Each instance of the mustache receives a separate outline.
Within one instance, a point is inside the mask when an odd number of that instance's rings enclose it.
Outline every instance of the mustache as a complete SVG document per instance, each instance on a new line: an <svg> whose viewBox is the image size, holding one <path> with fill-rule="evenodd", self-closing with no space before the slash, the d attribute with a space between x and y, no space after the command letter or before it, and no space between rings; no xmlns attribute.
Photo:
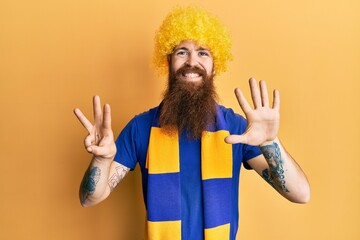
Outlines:
<svg viewBox="0 0 360 240"><path fill-rule="evenodd" d="M177 77L182 76L188 73L196 73L200 75L198 76L206 76L207 74L205 70L200 68L196 66L191 67L191 66L186 65L180 68L175 72L175 76Z"/></svg>

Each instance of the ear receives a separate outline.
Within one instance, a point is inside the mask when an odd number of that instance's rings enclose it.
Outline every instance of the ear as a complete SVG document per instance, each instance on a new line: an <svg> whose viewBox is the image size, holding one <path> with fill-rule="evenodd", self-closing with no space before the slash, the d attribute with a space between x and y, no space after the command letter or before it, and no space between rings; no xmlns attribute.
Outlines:
<svg viewBox="0 0 360 240"><path fill-rule="evenodd" d="M213 64L213 69L212 73L215 77L216 73L215 68Z"/></svg>
<svg viewBox="0 0 360 240"><path fill-rule="evenodd" d="M167 57L168 64L170 65L171 61L171 54L168 54Z"/></svg>

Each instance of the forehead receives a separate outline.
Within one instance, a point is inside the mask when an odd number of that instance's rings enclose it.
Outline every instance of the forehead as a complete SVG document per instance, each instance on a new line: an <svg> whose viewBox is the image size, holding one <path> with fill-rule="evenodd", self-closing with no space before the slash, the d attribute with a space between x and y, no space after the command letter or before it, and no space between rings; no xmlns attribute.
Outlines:
<svg viewBox="0 0 360 240"><path fill-rule="evenodd" d="M210 49L205 45L200 45L196 42L191 40L185 40L181 42L173 49L175 50L183 48L195 50L206 50L210 51Z"/></svg>

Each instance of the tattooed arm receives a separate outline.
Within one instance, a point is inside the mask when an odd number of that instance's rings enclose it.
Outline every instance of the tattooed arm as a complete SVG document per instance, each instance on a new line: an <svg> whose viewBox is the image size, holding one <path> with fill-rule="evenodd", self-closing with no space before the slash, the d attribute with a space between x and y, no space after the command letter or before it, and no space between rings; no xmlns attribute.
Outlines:
<svg viewBox="0 0 360 240"><path fill-rule="evenodd" d="M89 133L84 142L85 147L88 152L93 154L93 158L83 178L79 192L81 204L85 207L94 205L105 199L115 187L123 178L130 169L118 163L113 160L117 150L114 140L113 133L111 126L111 112L110 105L105 104L103 110L101 109L100 96L94 96L93 101L94 123L93 125L79 109L75 109L74 112L76 116Z"/></svg>
<svg viewBox="0 0 360 240"><path fill-rule="evenodd" d="M287 153L277 137L280 124L280 96L278 91L274 90L273 94L274 98L272 108L270 105L267 89L265 81L260 81L258 87L256 79L251 78L249 82L254 108L251 108L240 89L236 89L235 93L239 103L246 116L247 122L247 127L244 133L240 135L231 135L225 138L226 143L234 144L241 143L255 146L259 146L263 154L248 161L249 165L259 173L264 179L284 196L291 201L301 203L308 202L310 197L310 186L304 173L291 156Z"/></svg>
<svg viewBox="0 0 360 240"><path fill-rule="evenodd" d="M117 185L125 176L129 171L130 169L114 161L110 162L99 161L94 157L83 178L80 188L79 195L82 206L87 207L95 205L107 198Z"/></svg>
<svg viewBox="0 0 360 240"><path fill-rule="evenodd" d="M247 163L263 178L284 197L293 202L300 203L305 203L309 201L310 195L310 189L308 181L305 175L298 164L295 161L286 151L278 139L277 138L273 141L267 142L261 145L260 148L263 154L248 161Z"/></svg>

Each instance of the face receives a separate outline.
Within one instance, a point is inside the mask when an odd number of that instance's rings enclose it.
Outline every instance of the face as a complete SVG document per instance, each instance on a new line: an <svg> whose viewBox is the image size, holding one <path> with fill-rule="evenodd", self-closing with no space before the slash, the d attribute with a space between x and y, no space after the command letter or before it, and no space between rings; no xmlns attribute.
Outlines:
<svg viewBox="0 0 360 240"><path fill-rule="evenodd" d="M170 67L170 71L174 74L180 69L188 69L180 72L182 73L177 75L177 79L184 81L197 83L203 80L202 72L209 76L214 75L213 66L213 59L212 55L210 51L207 47L197 45L194 41L183 41L175 47L174 52L170 56L169 63ZM198 69L202 71L196 71L195 69Z"/></svg>
<svg viewBox="0 0 360 240"><path fill-rule="evenodd" d="M214 117L216 113L216 100L217 98L213 82L214 77L213 66L213 58L209 49L203 46L198 46L195 42L189 41L183 41L175 48L173 53L169 57L169 80L167 89L164 95L159 121L159 124L163 130L171 135L177 132L186 132L191 138L200 139L203 131L211 124L215 122Z"/></svg>

